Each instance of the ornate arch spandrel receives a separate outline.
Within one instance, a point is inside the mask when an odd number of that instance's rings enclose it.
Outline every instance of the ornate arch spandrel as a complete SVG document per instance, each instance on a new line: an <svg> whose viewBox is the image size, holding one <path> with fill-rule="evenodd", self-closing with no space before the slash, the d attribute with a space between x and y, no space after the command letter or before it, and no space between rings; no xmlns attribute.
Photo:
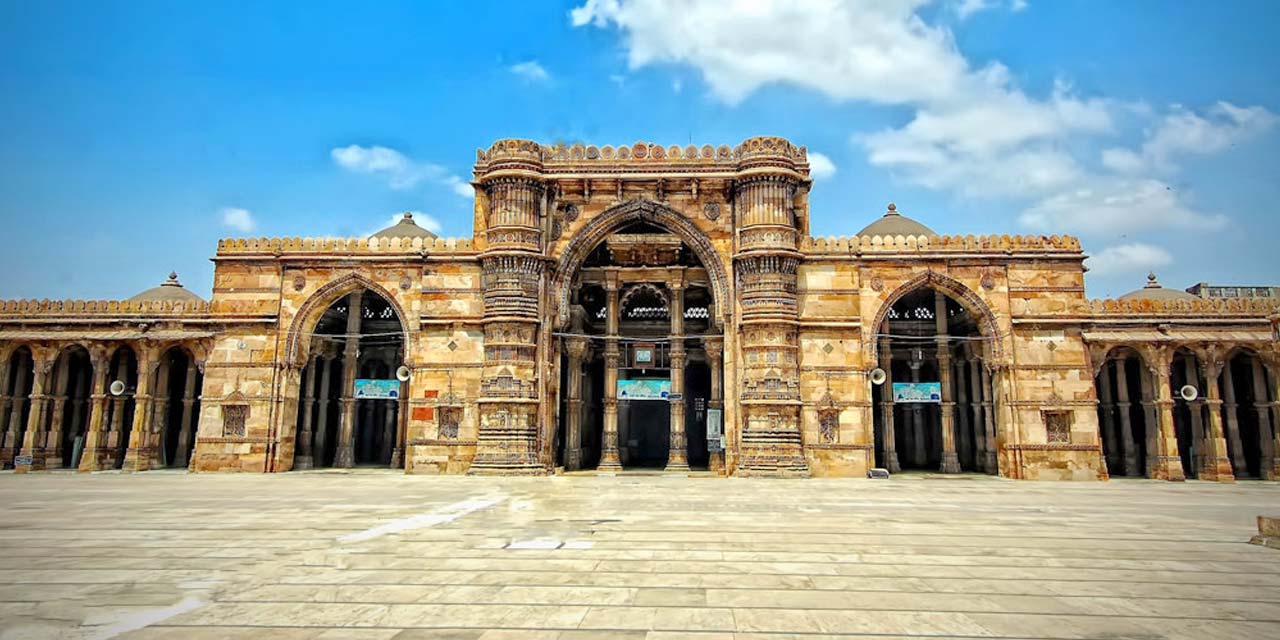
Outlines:
<svg viewBox="0 0 1280 640"><path fill-rule="evenodd" d="M679 237L691 249L707 271L711 280L713 299L716 311L713 320L719 327L724 325L726 309L731 308L733 302L729 298L729 280L719 253L708 236L685 216L668 206L645 199L637 199L613 206L597 215L580 229L566 243L566 249L558 263L552 280L555 326L566 327L569 320L569 291L574 277L590 252L619 228L629 223L640 221L656 225Z"/></svg>
<svg viewBox="0 0 1280 640"><path fill-rule="evenodd" d="M991 359L996 362L1004 362L1005 358L1004 342L994 313L978 294L951 276L933 270L929 270L918 274L899 285L889 294L877 312L873 322L869 326L878 328L883 326L891 307L907 295L922 288L932 288L949 296L975 316L977 325L981 334L994 339L989 341L991 348ZM870 335L867 347L869 353L876 353L878 338L874 330Z"/></svg>
<svg viewBox="0 0 1280 640"><path fill-rule="evenodd" d="M374 292L386 300L396 314L401 327L404 344L404 357L407 363L411 360L412 334L407 312L392 293L363 274L351 272L325 284L310 296L294 316L289 328L283 357L279 357L280 362L297 366L305 366L310 342L302 337L309 334L325 311L338 300L354 291L363 289Z"/></svg>

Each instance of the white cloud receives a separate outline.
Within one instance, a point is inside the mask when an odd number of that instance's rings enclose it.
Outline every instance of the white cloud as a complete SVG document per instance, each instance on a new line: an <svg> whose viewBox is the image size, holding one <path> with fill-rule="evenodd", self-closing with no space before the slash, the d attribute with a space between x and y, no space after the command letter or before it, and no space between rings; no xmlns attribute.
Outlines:
<svg viewBox="0 0 1280 640"><path fill-rule="evenodd" d="M1271 129L1276 117L1265 109L1220 102L1202 115L1177 106L1161 115L1144 103L1125 103L1079 95L1067 82L1058 81L1047 95L1033 95L1019 87L1012 74L999 60L976 65L963 55L946 25L927 21L933 0L882 2L875 0L739 0L728 8L722 0L587 0L569 13L574 26L618 30L632 68L661 64L689 65L699 71L713 96L732 106L767 84L783 84L814 91L836 101L906 106L913 114L904 126L851 136L867 153L869 162L904 181L973 198L1006 200L1006 205L1023 210L1022 224L1047 231L1100 232L1144 227L1201 229L1222 227L1223 216L1199 210L1167 183L1179 155L1222 152L1236 141ZM1121 148L1108 140L1134 121L1160 119L1140 151ZM1020 0L956 0L945 5L964 17L988 9L1024 10L1026 3Z"/></svg>
<svg viewBox="0 0 1280 640"><path fill-rule="evenodd" d="M1027 226L1050 233L1061 231L1110 233L1141 229L1156 232L1174 228L1201 230L1219 229L1226 225L1227 219L1224 215L1201 213L1182 203L1170 185L1155 179L1132 179L1095 177L1072 189L1048 196L1033 204L1021 214L1020 221Z"/></svg>
<svg viewBox="0 0 1280 640"><path fill-rule="evenodd" d="M1143 243L1130 243L1107 247L1086 261L1092 275L1120 275L1141 272L1172 264L1173 258L1171 254L1160 247Z"/></svg>
<svg viewBox="0 0 1280 640"><path fill-rule="evenodd" d="M1191 155L1209 155L1223 152L1238 143L1264 134L1273 129L1277 121L1275 114L1261 106L1240 107L1225 101L1220 101L1202 113L1197 113L1180 105L1173 105L1168 112L1148 134L1139 152L1126 149L1109 149L1103 152L1103 164L1117 171L1134 172L1148 169L1166 172L1177 170L1180 157Z"/></svg>
<svg viewBox="0 0 1280 640"><path fill-rule="evenodd" d="M958 0L954 5L954 9L961 20L965 19L978 12L997 9L1003 6L1014 12L1023 11L1027 6L1026 0L1009 0L1006 2L1002 0Z"/></svg>
<svg viewBox="0 0 1280 640"><path fill-rule="evenodd" d="M549 81L551 76L548 72L540 63L535 60L531 60L512 65L509 70L516 75L521 77L527 81L541 83Z"/></svg>
<svg viewBox="0 0 1280 640"><path fill-rule="evenodd" d="M241 232L250 232L255 228L256 223L251 212L247 209L232 207L226 207L219 210L222 222L226 226Z"/></svg>
<svg viewBox="0 0 1280 640"><path fill-rule="evenodd" d="M836 165L824 154L810 150L807 155L810 167L810 175L814 180L823 179L833 176L837 171Z"/></svg>
<svg viewBox="0 0 1280 640"><path fill-rule="evenodd" d="M426 180L432 181L447 187L461 197L469 198L474 195L472 189L465 180L441 166L429 163L417 163L397 150L380 146L363 147L358 145L352 145L332 149L330 154L336 164L351 172L377 176L385 179L391 188L399 190L411 188Z"/></svg>

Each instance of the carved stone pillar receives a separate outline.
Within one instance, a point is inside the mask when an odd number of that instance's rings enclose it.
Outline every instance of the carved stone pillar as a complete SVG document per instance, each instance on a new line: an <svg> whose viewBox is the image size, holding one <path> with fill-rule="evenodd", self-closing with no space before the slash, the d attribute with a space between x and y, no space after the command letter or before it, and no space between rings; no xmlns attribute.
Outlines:
<svg viewBox="0 0 1280 640"><path fill-rule="evenodd" d="M122 469L127 472L145 471L152 468L153 449L150 442L152 410L152 385L158 363L158 356L154 347L143 346L139 351L137 388L134 397L134 406L133 421L129 435L129 442Z"/></svg>
<svg viewBox="0 0 1280 640"><path fill-rule="evenodd" d="M380 400L378 408L382 413L383 423L381 445L379 449L378 462L390 465L394 456L396 433L396 405L397 401Z"/></svg>
<svg viewBox="0 0 1280 640"><path fill-rule="evenodd" d="M942 454L940 469L941 473L959 473L961 469L956 453L955 432L955 405L951 377L951 356L949 347L946 305L946 298L941 292L935 292L935 317L937 336L937 355L941 386L942 401L940 406Z"/></svg>
<svg viewBox="0 0 1280 640"><path fill-rule="evenodd" d="M617 384L621 356L618 338L620 315L619 300L619 284L614 274L609 274L604 284L606 293L606 333L604 359L603 426L601 453L598 469L604 471L618 471L622 469L619 452Z"/></svg>
<svg viewBox="0 0 1280 640"><path fill-rule="evenodd" d="M187 467L190 461L189 457L193 435L194 407L197 398L196 379L199 368L196 362L188 360L185 374L181 421L175 452L174 467Z"/></svg>
<svg viewBox="0 0 1280 640"><path fill-rule="evenodd" d="M84 472L106 469L111 457L111 452L107 445L106 421L108 405L108 386L110 362L105 351L98 348L90 352L91 362L93 371L90 392L90 408L83 452L78 470Z"/></svg>
<svg viewBox="0 0 1280 640"><path fill-rule="evenodd" d="M881 330L882 336L879 347L879 366L886 374L886 378L881 387L882 446L885 469L891 473L898 473L901 469L896 449L895 406L892 390L893 386L891 339L889 335L887 319Z"/></svg>
<svg viewBox="0 0 1280 640"><path fill-rule="evenodd" d="M1117 401L1116 406L1119 416L1120 429L1119 438L1122 451L1125 474L1129 476L1136 476L1139 472L1139 462L1133 435L1131 420L1131 406L1127 376L1127 369L1125 359L1115 360L1116 386Z"/></svg>
<svg viewBox="0 0 1280 640"><path fill-rule="evenodd" d="M54 356L46 352L33 350L33 384L30 399L31 404L21 450L19 455L32 457L30 464L14 464L15 473L22 473L44 469L45 462L43 451L49 399L47 392L50 374L54 365Z"/></svg>
<svg viewBox="0 0 1280 640"><path fill-rule="evenodd" d="M1251 358L1251 372L1254 401L1253 405L1257 418L1261 456L1260 465L1263 477L1268 480L1280 480L1280 457L1276 455L1280 450L1277 444L1279 425L1272 420L1271 409L1274 402L1268 402L1268 388L1266 374L1261 359L1255 356ZM1280 392L1272 400L1280 397Z"/></svg>
<svg viewBox="0 0 1280 640"><path fill-rule="evenodd" d="M910 403L906 411L906 415L912 440L912 463L918 467L927 464L927 452L925 444L925 418L922 403ZM921 376L920 371L923 364L922 359L914 358L909 362L909 368L911 372L911 381L919 384Z"/></svg>
<svg viewBox="0 0 1280 640"><path fill-rule="evenodd" d="M565 339L565 351L567 356L565 425L564 464L566 470L572 471L582 469L582 435L581 431L582 411L582 402L583 364L589 344L588 337L570 337Z"/></svg>
<svg viewBox="0 0 1280 640"><path fill-rule="evenodd" d="M321 360L319 354L313 353L309 358L303 380L303 396L301 402L301 420L297 437L293 466L293 470L304 470L314 468L312 449L314 439L313 424L313 416L316 400L315 387L317 379L316 370L320 366Z"/></svg>
<svg viewBox="0 0 1280 640"><path fill-rule="evenodd" d="M709 337L704 339L703 345L710 371L710 397L708 403L708 408L723 411L724 406L723 395L723 337ZM725 453L723 449L728 447L727 439L729 435L722 420L721 426L721 440L722 450L709 452L709 465L712 471L723 471L725 463Z"/></svg>
<svg viewBox="0 0 1280 640"><path fill-rule="evenodd" d="M982 406L984 422L986 446L984 464L984 471L991 474L998 474L997 440L996 435L996 418L994 409L992 380L990 368L986 366L981 366Z"/></svg>
<svg viewBox="0 0 1280 640"><path fill-rule="evenodd" d="M63 463L65 467L77 466L79 461L75 459L75 440L78 435L81 439L81 452L83 456L84 441L87 437L87 421L86 417L91 373L88 369L81 367L76 378L71 396L71 420L65 437L69 439L71 444L68 457Z"/></svg>
<svg viewBox="0 0 1280 640"><path fill-rule="evenodd" d="M12 350L0 349L0 469L4 468L9 462L9 456L5 455L7 427L9 420L9 409L12 395L9 384Z"/></svg>
<svg viewBox="0 0 1280 640"><path fill-rule="evenodd" d="M1123 458L1117 436L1115 421L1115 406L1112 399L1112 385L1110 372L1116 360L1107 360L1102 365L1097 377L1097 393L1099 400L1103 437L1106 443L1106 462L1109 468L1114 469L1123 465Z"/></svg>
<svg viewBox="0 0 1280 640"><path fill-rule="evenodd" d="M545 189L540 176L542 164L540 146L527 141L502 141L493 146L485 168L477 173L485 201L485 248L481 256L482 280L484 291L484 362L478 406L479 422L476 453L470 473L498 475L543 474L550 470L539 450L543 395L547 386L539 365L539 338L546 309L543 229L546 216Z"/></svg>
<svg viewBox="0 0 1280 640"><path fill-rule="evenodd" d="M1141 403L1143 407L1145 440L1143 444L1145 456L1145 477L1156 479L1154 468L1160 449L1159 443L1161 435L1159 429L1160 420L1153 388L1153 365L1148 365L1140 371Z"/></svg>
<svg viewBox="0 0 1280 640"><path fill-rule="evenodd" d="M1193 453L1192 467L1198 475L1205 465L1205 457L1209 444L1205 442L1204 415L1204 406L1205 390L1199 380L1194 362L1191 358L1185 358L1183 362L1186 381L1199 389L1201 395L1200 399L1188 403L1192 433Z"/></svg>
<svg viewBox="0 0 1280 640"><path fill-rule="evenodd" d="M328 414L331 401L331 374L333 367L333 358L327 353L322 355L318 362L321 368L320 383L320 389L318 399L317 424L315 429L312 450L312 466L319 466L327 456L327 448Z"/></svg>
<svg viewBox="0 0 1280 640"><path fill-rule="evenodd" d="M171 359L167 356L162 356L156 372L156 385L152 405L152 415L147 434L147 444L152 462L148 468L159 468L165 466L165 446L164 442L168 435L169 430L170 374Z"/></svg>
<svg viewBox="0 0 1280 640"><path fill-rule="evenodd" d="M341 411L339 419L339 429L333 465L336 468L350 468L354 466L355 430L357 403L355 396L355 382L358 371L358 353L362 316L363 290L358 290L351 293L348 298L348 313L345 342L343 351L342 394L340 400Z"/></svg>
<svg viewBox="0 0 1280 640"><path fill-rule="evenodd" d="M22 419L23 411L28 400L28 396L25 392L28 370L26 366L17 366L10 388L10 411L3 439L3 446L6 456L2 462L4 466L11 466L13 454L22 447L21 435L24 431L25 424Z"/></svg>
<svg viewBox="0 0 1280 640"><path fill-rule="evenodd" d="M687 363L687 355L685 350L683 316L684 312L683 297L684 283L682 277L668 283L671 292L670 301L670 317L671 329L669 358L671 383L669 403L670 407L669 450L666 471L673 472L681 472L688 471L684 389L685 367Z"/></svg>
<svg viewBox="0 0 1280 640"><path fill-rule="evenodd" d="M1224 365L1221 352L1216 349L1209 349L1201 353L1200 359L1202 371L1205 382L1205 402L1209 411L1208 429L1205 435L1205 456L1198 477L1203 480L1215 480L1221 482L1234 482L1234 476L1228 456L1222 416L1222 402L1219 389L1220 377Z"/></svg>
<svg viewBox="0 0 1280 640"><path fill-rule="evenodd" d="M973 434L969 420L970 413L968 409L969 402L965 375L967 371L967 365L963 358L953 357L952 362L954 390L956 419L960 436L957 443L959 459L964 463L973 460Z"/></svg>
<svg viewBox="0 0 1280 640"><path fill-rule="evenodd" d="M1268 361L1265 366L1269 377L1269 381L1271 414L1270 424L1271 428L1271 445L1269 450L1271 454L1271 479L1280 480L1280 357L1273 361ZM1257 395L1261 402L1267 397L1265 393L1261 393ZM1262 375L1257 377L1262 380Z"/></svg>
<svg viewBox="0 0 1280 640"><path fill-rule="evenodd" d="M48 430L44 435L38 454L44 457L44 470L62 467L62 445L65 430L66 408L70 387L70 354L65 352L55 360L53 387L53 393L50 399L50 417Z"/></svg>
<svg viewBox="0 0 1280 640"><path fill-rule="evenodd" d="M1243 451L1238 414L1238 407L1231 364L1229 360L1224 363L1221 373L1223 392L1223 411L1225 415L1225 432L1228 442L1228 451L1233 467L1233 472L1236 477L1247 477L1249 474Z"/></svg>
<svg viewBox="0 0 1280 640"><path fill-rule="evenodd" d="M1173 413L1174 401L1172 397L1171 378L1172 354L1166 346L1152 349L1152 355L1147 360L1153 370L1155 397L1155 404L1157 411L1157 425L1152 449L1149 454L1151 461L1151 478L1156 479L1182 482L1185 478L1179 452Z"/></svg>

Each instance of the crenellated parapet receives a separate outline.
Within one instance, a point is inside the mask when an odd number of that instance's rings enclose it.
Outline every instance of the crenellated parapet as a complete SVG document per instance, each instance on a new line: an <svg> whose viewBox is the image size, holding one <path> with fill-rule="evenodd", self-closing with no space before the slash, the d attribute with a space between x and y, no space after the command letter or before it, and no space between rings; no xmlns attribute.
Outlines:
<svg viewBox="0 0 1280 640"><path fill-rule="evenodd" d="M1266 319L1273 314L1280 313L1280 301L1258 298L1207 298L1194 300L1172 299L1167 300L1151 299L1121 300L1115 299L1087 300L1087 311L1095 316L1146 317L1175 316L1198 317L1234 317L1247 316Z"/></svg>
<svg viewBox="0 0 1280 640"><path fill-rule="evenodd" d="M819 257L876 254L910 253L917 254L931 253L952 254L958 253L991 254L1045 253L1080 254L1082 249L1079 239L1073 236L999 235L963 235L932 236L921 235L917 236L875 236L807 237L802 239L799 250L808 256Z"/></svg>
<svg viewBox="0 0 1280 640"><path fill-rule="evenodd" d="M470 238L339 238L331 237L311 238L229 238L218 240L217 256L266 255L270 256L289 255L363 255L394 254L461 255L475 252Z"/></svg>
<svg viewBox="0 0 1280 640"><path fill-rule="evenodd" d="M478 149L475 168L477 178L502 170L544 171L550 175L576 172L625 171L650 172L662 168L679 171L712 171L725 172L757 166L778 166L807 175L809 169L806 149L779 137L766 136L750 138L733 148L728 145L664 145L642 141L631 144L599 146L579 143L543 145L529 140L513 139L499 140L487 149Z"/></svg>
<svg viewBox="0 0 1280 640"><path fill-rule="evenodd" d="M122 300L31 300L0 300L0 316L16 316L20 317L41 316L70 316L74 317L93 316L134 318L141 316L186 317L207 315L210 311L210 303L202 301L170 301L166 300L144 301Z"/></svg>

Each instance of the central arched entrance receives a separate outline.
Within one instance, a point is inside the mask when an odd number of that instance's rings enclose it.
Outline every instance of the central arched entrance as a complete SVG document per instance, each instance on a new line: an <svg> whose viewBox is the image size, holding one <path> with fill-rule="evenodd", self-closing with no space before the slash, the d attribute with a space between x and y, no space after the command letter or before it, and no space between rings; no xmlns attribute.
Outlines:
<svg viewBox="0 0 1280 640"><path fill-rule="evenodd" d="M647 203L633 203L602 215L577 236L557 273L554 291L563 286L565 321L555 336L559 350L559 399L554 446L555 465L571 470L665 469L671 471L714 467L723 462L723 426L722 368L723 338L717 323L716 293L724 274L718 263L708 265L704 258L715 259L703 237L692 225L666 219L674 213Z"/></svg>
<svg viewBox="0 0 1280 640"><path fill-rule="evenodd" d="M405 330L400 311L389 297L372 288L356 283L342 288L349 290L324 307L318 306L310 311L318 315L311 330L294 338L308 344L306 363L299 378L298 408L295 427L294 469L370 467L400 467L402 463L406 384L397 378L397 371L405 361Z"/></svg>
<svg viewBox="0 0 1280 640"><path fill-rule="evenodd" d="M996 415L989 362L995 338L989 313L971 309L942 284L928 278L904 286L898 295L891 296L878 318L878 329L874 344L880 368L887 374L883 383L872 387L876 464L893 472L904 470L939 471L946 473L975 472L997 474Z"/></svg>

